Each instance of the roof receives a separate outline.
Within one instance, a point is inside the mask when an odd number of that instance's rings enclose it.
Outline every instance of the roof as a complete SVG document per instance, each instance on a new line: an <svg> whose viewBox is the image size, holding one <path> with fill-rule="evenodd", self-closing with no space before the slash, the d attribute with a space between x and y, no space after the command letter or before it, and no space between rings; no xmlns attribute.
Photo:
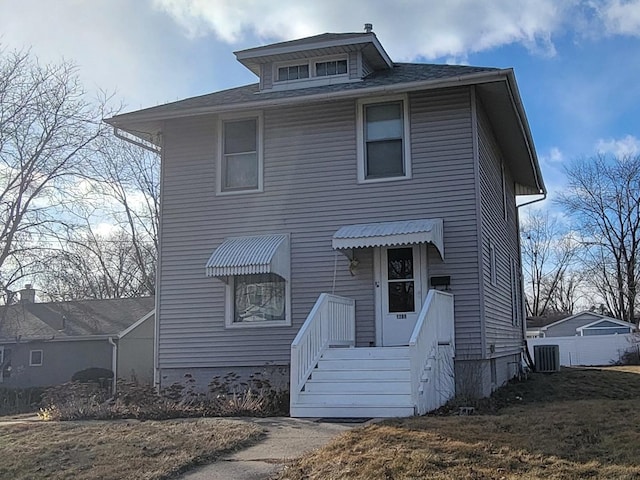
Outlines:
<svg viewBox="0 0 640 480"><path fill-rule="evenodd" d="M334 249L343 249L401 245L420 243L431 243L435 245L443 259L444 257L443 226L443 219L423 219L419 220L400 221L350 225L340 228L333 236L332 244Z"/></svg>
<svg viewBox="0 0 640 480"><path fill-rule="evenodd" d="M271 273L277 274L284 278L288 278L289 254L288 235L284 234L251 236L227 238L212 254L206 265L206 272L208 276L221 277L240 275Z"/></svg>
<svg viewBox="0 0 640 480"><path fill-rule="evenodd" d="M629 325L634 326L633 324L601 314L592 311L586 310L570 316L561 319L551 323L547 324L540 329L542 330L546 330L549 328L565 322L570 320L574 320L582 316L588 315L590 317L588 325L592 325L601 321L605 320L613 322L620 325Z"/></svg>
<svg viewBox="0 0 640 480"><path fill-rule="evenodd" d="M119 126L130 121L147 118L160 119L165 119L183 116L188 112L195 110L209 109L219 107L241 106L261 102L291 98L304 98L341 92L356 92L374 87L380 87L424 81L456 79L470 75L476 75L480 73L492 73L502 71L496 68L454 65L404 63L395 63L391 69L373 72L362 81L319 86L297 89L259 92L259 84L257 83L220 91L119 115L107 120L112 125Z"/></svg>
<svg viewBox="0 0 640 480"><path fill-rule="evenodd" d="M309 37L266 45L235 52L236 58L246 67L259 76L261 63L287 61L309 57L315 57L348 53L352 51L361 51L364 58L374 70L386 69L391 67L393 63L373 32L364 33L326 33Z"/></svg>
<svg viewBox="0 0 640 480"><path fill-rule="evenodd" d="M31 339L56 339L93 336L98 335L116 335L125 330L153 310L154 306L154 296L145 297L116 299L81 300L74 301L37 303L23 302L7 306L0 306L0 339L14 340L18 338L22 340Z"/></svg>

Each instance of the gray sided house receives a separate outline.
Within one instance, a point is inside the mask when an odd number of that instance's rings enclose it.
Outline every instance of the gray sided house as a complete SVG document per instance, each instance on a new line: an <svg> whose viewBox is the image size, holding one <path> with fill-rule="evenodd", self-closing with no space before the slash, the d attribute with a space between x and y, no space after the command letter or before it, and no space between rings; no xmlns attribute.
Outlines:
<svg viewBox="0 0 640 480"><path fill-rule="evenodd" d="M94 367L104 368L116 372L117 377L129 380L133 378L141 382L151 383L153 376L153 353L154 297L125 299L91 300L39 303L35 303L35 290L28 286L21 293L20 303L0 307L0 385L10 387L36 387L56 385L70 381L73 374L84 369Z"/></svg>
<svg viewBox="0 0 640 480"><path fill-rule="evenodd" d="M634 324L590 311L584 311L577 314L565 317L565 318L536 327L534 322L532 326L527 325L527 337L532 338L562 337L581 336L612 335L617 334L627 334L636 332L638 328Z"/></svg>
<svg viewBox="0 0 640 480"><path fill-rule="evenodd" d="M369 26L364 33L327 34L235 52L238 61L257 75L257 83L126 114L108 120L117 133L162 151L161 235L156 313L156 382L166 386L190 372L203 387L214 376L229 372L286 371L291 391L292 416L407 416L438 407L457 390L484 396L516 374L523 350L524 328L516 196L544 194L545 189L512 69L392 62Z"/></svg>

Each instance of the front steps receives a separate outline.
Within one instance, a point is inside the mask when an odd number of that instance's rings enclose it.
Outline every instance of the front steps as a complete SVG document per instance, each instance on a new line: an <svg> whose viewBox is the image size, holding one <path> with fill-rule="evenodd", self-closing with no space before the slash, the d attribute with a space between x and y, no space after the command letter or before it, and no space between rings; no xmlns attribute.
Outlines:
<svg viewBox="0 0 640 480"><path fill-rule="evenodd" d="M348 418L373 417L403 417L415 415L411 392L409 351L408 347L371 347L369 348L331 348L325 351L300 394L297 401L291 408L291 417L325 417Z"/></svg>

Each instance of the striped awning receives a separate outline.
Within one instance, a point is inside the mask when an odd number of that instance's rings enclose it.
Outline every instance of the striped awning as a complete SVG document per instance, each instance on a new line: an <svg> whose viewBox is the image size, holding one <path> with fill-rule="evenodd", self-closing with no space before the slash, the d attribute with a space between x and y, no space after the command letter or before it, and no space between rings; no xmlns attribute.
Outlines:
<svg viewBox="0 0 640 480"><path fill-rule="evenodd" d="M214 277L226 277L238 275L274 273L288 280L289 274L289 234L274 234L276 235L250 236L228 238L213 252L206 265L206 275Z"/></svg>
<svg viewBox="0 0 640 480"><path fill-rule="evenodd" d="M406 245L432 242L444 260L443 223L442 219L422 219L414 220L350 225L340 228L333 236L332 244L334 249L344 249L387 246Z"/></svg>

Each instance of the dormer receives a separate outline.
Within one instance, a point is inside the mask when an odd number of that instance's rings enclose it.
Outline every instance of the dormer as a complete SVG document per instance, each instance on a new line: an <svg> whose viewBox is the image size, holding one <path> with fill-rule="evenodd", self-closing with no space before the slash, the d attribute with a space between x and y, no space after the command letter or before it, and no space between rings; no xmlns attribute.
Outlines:
<svg viewBox="0 0 640 480"><path fill-rule="evenodd" d="M261 92L296 89L325 85L358 82L374 71L392 69L393 63L373 32L371 24L365 24L365 33L326 33L292 41L282 42L235 52L236 59L260 78L259 87Z"/></svg>

